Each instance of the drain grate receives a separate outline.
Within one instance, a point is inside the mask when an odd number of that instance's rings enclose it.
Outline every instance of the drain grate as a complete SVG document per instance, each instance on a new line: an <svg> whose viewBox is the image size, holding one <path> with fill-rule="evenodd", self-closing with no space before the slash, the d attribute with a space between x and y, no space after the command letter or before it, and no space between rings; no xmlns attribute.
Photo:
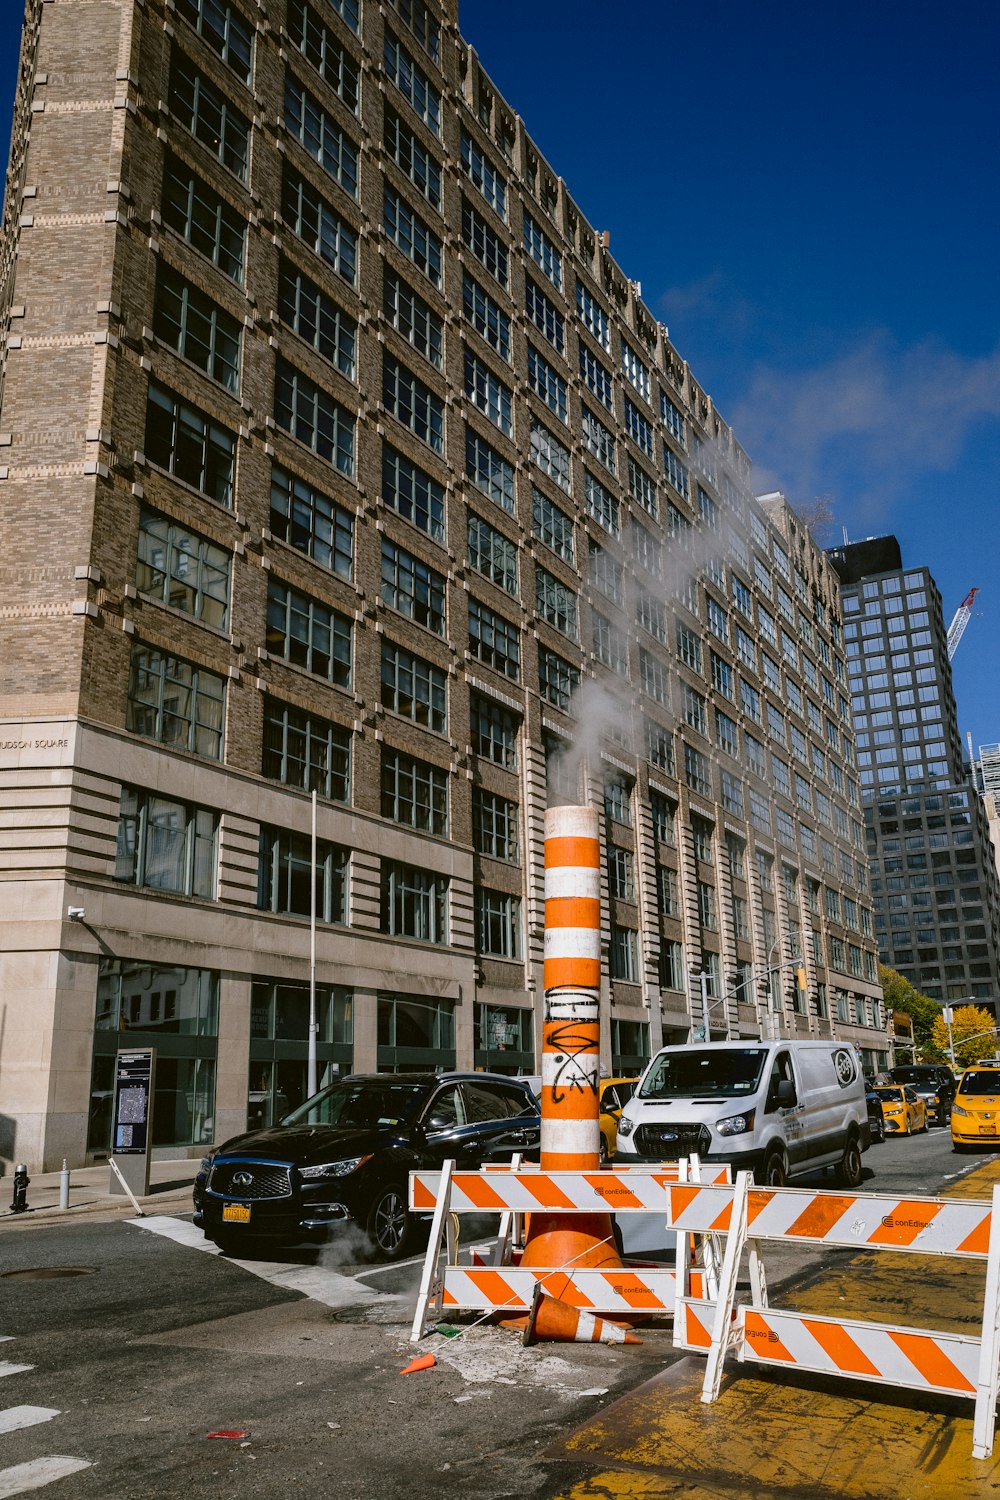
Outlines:
<svg viewBox="0 0 1000 1500"><path fill-rule="evenodd" d="M90 1266L55 1266L24 1269L0 1274L0 1279L6 1279L24 1281L31 1281L84 1276L95 1273L98 1268Z"/></svg>

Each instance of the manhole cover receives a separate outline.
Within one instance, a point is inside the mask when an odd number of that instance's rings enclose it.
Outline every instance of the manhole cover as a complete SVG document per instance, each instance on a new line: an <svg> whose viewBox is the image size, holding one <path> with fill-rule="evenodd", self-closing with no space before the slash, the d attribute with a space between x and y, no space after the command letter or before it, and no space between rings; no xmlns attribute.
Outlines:
<svg viewBox="0 0 1000 1500"><path fill-rule="evenodd" d="M56 1266L25 1269L0 1274L0 1279L9 1279L25 1281L42 1280L83 1276L95 1273L98 1268L87 1266Z"/></svg>

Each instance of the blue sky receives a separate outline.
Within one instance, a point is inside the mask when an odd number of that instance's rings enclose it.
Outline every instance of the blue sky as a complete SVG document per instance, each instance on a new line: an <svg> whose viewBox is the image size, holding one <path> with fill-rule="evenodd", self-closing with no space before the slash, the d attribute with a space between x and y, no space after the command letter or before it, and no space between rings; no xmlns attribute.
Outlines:
<svg viewBox="0 0 1000 1500"><path fill-rule="evenodd" d="M460 24L492 78L595 228L610 230L612 253L661 321L754 460L756 489L782 488L794 506L828 498L837 524L832 541L895 531L906 563L930 565L942 592L946 622L973 584L983 591L953 666L960 727L978 744L1000 741L1000 579L996 562L1000 439L1000 208L997 164L1000 9L995 0L962 0L946 12L917 0L838 0L837 5L803 5L800 0L718 0L713 6L641 0L611 10L590 0L460 0ZM4 159L17 52L18 0L9 0L0 19Z"/></svg>

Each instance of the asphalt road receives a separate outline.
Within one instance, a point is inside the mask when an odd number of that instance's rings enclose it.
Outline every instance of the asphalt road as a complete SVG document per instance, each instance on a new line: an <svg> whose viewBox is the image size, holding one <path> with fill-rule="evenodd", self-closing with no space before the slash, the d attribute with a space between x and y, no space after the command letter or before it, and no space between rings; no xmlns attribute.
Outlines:
<svg viewBox="0 0 1000 1500"><path fill-rule="evenodd" d="M458 1340L432 1337L437 1367L402 1379L398 1373L414 1352L408 1342L420 1262L385 1269L358 1261L350 1240L330 1252L291 1252L279 1263L239 1263L205 1249L202 1237L184 1217L134 1222L61 1222L0 1231L0 1434L0 1500L22 1492L18 1477L61 1472L54 1460L77 1461L42 1492L56 1500L234 1500L238 1496L299 1500L329 1492L348 1500L446 1496L459 1490L480 1500L504 1496L538 1500L564 1493L578 1475L576 1465L543 1456L548 1447L617 1396L651 1376L673 1358L667 1328L646 1329L642 1346L547 1345L524 1351L515 1334L481 1326ZM947 1131L875 1146L865 1155L866 1190L932 1193L987 1158L952 1155ZM769 1261L769 1279L779 1282L814 1275L823 1253L798 1250ZM72 1267L82 1274L22 1278L22 1272L64 1272ZM246 1436L210 1438L219 1429Z"/></svg>

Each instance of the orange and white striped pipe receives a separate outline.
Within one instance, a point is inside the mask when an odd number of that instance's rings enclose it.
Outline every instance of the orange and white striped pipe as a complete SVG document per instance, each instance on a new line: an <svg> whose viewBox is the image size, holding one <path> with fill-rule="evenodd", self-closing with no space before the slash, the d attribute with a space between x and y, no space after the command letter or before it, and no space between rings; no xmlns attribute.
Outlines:
<svg viewBox="0 0 1000 1500"><path fill-rule="evenodd" d="M541 1167L550 1170L596 1170L600 1165L598 1089L599 1071L600 927L600 842L598 813L590 807L566 806L547 809L545 816L545 887L544 977L545 999L542 1057Z"/></svg>

